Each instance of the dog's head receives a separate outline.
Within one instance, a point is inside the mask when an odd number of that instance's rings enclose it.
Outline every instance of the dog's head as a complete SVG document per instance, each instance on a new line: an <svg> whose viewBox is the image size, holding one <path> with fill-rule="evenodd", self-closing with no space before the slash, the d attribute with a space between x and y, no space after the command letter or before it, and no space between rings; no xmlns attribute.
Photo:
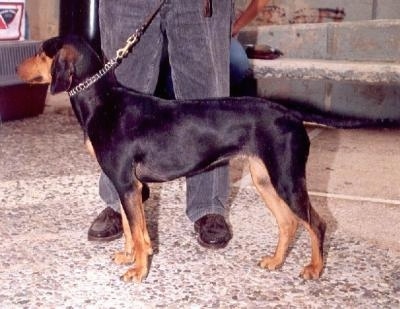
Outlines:
<svg viewBox="0 0 400 309"><path fill-rule="evenodd" d="M66 37L55 37L43 42L39 52L34 56L23 61L17 68L17 74L23 81L33 84L50 84L50 92L53 94L69 90L96 72L101 68L102 64L99 57L86 41L79 37L75 36L68 36Z"/></svg>

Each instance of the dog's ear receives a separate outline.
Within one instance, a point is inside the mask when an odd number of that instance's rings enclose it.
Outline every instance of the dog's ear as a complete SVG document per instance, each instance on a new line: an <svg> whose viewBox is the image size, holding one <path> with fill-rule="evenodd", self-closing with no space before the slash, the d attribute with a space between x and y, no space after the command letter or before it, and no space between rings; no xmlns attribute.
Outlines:
<svg viewBox="0 0 400 309"><path fill-rule="evenodd" d="M43 51L48 57L53 58L62 47L63 45L63 39L60 37L53 37L43 42L41 47L41 51Z"/></svg>
<svg viewBox="0 0 400 309"><path fill-rule="evenodd" d="M51 78L50 93L53 94L69 90L71 86L75 69L75 63L71 61L61 53L58 53L53 59L51 70Z"/></svg>

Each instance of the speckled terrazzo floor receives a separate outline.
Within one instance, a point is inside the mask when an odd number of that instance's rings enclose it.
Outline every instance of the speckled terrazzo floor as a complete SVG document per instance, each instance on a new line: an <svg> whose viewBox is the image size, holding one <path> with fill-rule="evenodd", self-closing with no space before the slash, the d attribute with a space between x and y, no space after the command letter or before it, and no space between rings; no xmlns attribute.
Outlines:
<svg viewBox="0 0 400 309"><path fill-rule="evenodd" d="M249 183L246 169L238 159L232 166L231 220L234 236L228 247L219 251L206 250L197 244L192 225L184 214L185 204L184 181L180 179L166 184L151 185L152 195L146 206L149 227L155 250L148 279L142 284L124 283L118 278L127 268L113 265L110 256L123 245L122 239L107 244L87 242L87 228L103 206L97 194L98 168L82 147L82 136L74 118L50 108L44 114L35 118L3 123L0 127L0 308L310 308L400 308L400 189L398 184L400 179L400 132L395 130L387 131L311 129L312 145L309 168L309 187L314 205L328 222L326 267L320 280L308 282L297 277L303 265L309 261L309 247L307 234L301 230L283 268L279 271L267 272L256 265L262 256L273 251L277 238L276 224Z"/></svg>

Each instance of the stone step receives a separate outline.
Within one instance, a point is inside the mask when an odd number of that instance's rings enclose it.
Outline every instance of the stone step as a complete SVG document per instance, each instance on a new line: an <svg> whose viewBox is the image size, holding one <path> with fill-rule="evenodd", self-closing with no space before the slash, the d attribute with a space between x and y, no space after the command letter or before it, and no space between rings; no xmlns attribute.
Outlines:
<svg viewBox="0 0 400 309"><path fill-rule="evenodd" d="M239 39L242 43L259 44L266 44L281 50L286 55L274 60L252 60L253 73L257 81L257 87L258 95L270 98L297 100L325 110L331 111L338 114L372 118L391 118L400 119L400 92L399 88L400 76L400 40L398 36L400 32L400 20L372 20L370 21L315 24L305 24L264 26L256 28L248 28L240 34Z"/></svg>
<svg viewBox="0 0 400 309"><path fill-rule="evenodd" d="M253 74L256 79L269 78L299 79L306 80L317 80L354 82L378 84L400 84L400 63L380 62L377 61L373 62L369 61L357 62L353 61L333 60L309 59L280 58L273 60L251 60Z"/></svg>
<svg viewBox="0 0 400 309"><path fill-rule="evenodd" d="M280 78L263 78L256 80L257 90L259 96L275 100L275 99L284 100L288 99L303 105L308 105L323 110L332 112L339 115L348 116L364 117L376 119L377 118L400 119L400 87L396 84L381 84L350 82L343 81L339 82L324 79L312 80L307 80Z"/></svg>
<svg viewBox="0 0 400 309"><path fill-rule="evenodd" d="M400 62L400 41L399 37L400 29L400 19L392 19L388 20L377 20L307 24L277 25L273 25L245 28L239 35L239 41L245 44L266 44L278 49L284 53L286 58L301 58L335 60L374 61L385 61Z"/></svg>

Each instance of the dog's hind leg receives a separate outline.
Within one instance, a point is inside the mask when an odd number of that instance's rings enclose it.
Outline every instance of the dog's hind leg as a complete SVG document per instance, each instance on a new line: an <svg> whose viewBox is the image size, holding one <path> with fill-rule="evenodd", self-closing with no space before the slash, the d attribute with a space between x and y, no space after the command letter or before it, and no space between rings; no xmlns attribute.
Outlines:
<svg viewBox="0 0 400 309"><path fill-rule="evenodd" d="M284 262L288 248L294 237L298 226L298 219L282 198L280 198L270 181L268 172L264 163L260 159L253 157L249 157L249 163L250 171L253 182L259 193L270 210L276 219L279 230L279 240L273 256L267 256L263 257L260 263L260 266L269 270L274 270L280 267Z"/></svg>
<svg viewBox="0 0 400 309"><path fill-rule="evenodd" d="M139 182L135 180L133 190L126 192L123 197L122 202L126 216L123 220L124 233L128 233L125 237L125 253L116 253L116 262L134 262L134 266L127 271L121 278L125 281L132 281L141 282L146 276L148 272L148 256L152 254L152 248L150 238L148 233L144 211L143 207L141 190L143 185Z"/></svg>
<svg viewBox="0 0 400 309"><path fill-rule="evenodd" d="M276 218L279 228L279 238L277 247L274 256L270 257L268 256L264 257L260 263L261 267L269 269L274 269L280 266L284 261L288 247L295 235L299 222L303 224L309 232L311 241L311 262L302 270L301 275L304 279L315 279L319 278L323 268L323 244L326 225L316 212L311 206L305 183L305 166L306 160L301 160L301 154L297 153L298 157L291 162L290 158L286 158L286 163L296 165L294 169L285 169L281 165L277 164L273 170L274 181L270 182L266 166L262 160L257 158L250 158L250 169L254 183L268 207ZM288 176L283 173L290 173Z"/></svg>
<svg viewBox="0 0 400 309"><path fill-rule="evenodd" d="M326 228L326 224L320 217L316 211L310 206L309 217L310 215L309 222L301 220L302 223L308 231L310 235L311 241L311 261L308 265L304 267L303 271L301 272L301 276L305 279L318 279L320 276L323 269L324 260L323 259L323 249L324 237Z"/></svg>

